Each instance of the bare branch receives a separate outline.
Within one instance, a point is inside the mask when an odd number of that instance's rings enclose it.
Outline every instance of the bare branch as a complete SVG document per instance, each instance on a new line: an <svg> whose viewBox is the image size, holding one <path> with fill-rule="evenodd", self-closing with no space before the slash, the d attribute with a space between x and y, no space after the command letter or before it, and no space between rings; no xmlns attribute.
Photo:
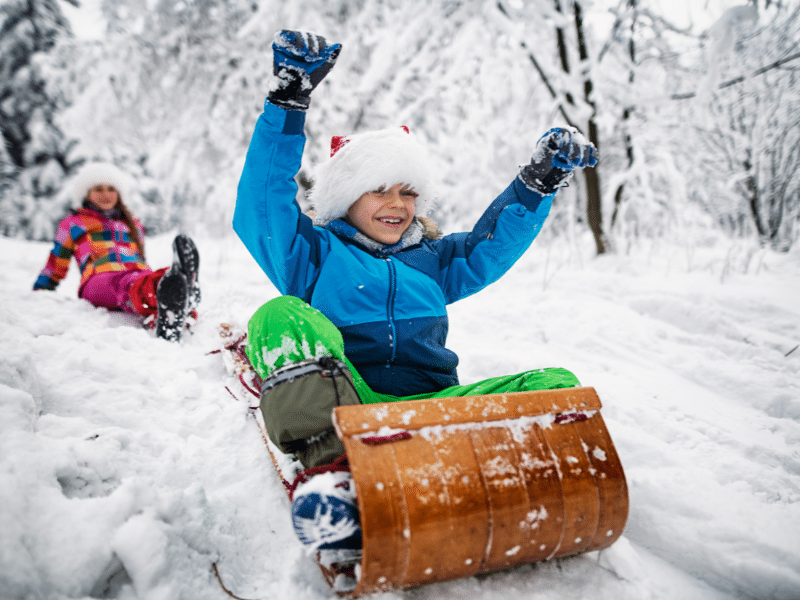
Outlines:
<svg viewBox="0 0 800 600"><path fill-rule="evenodd" d="M771 70L779 67L789 62L800 58L800 52L785 57L755 71L748 76L740 76L722 83L718 87L717 89L724 89L745 81L746 79L755 77L763 74ZM672 100L683 100L692 98L696 96L696 92L688 92L690 93L678 94L673 94L671 97Z"/></svg>
<svg viewBox="0 0 800 600"><path fill-rule="evenodd" d="M550 82L548 77L536 59L533 53L529 50L527 44L523 41L519 41L520 45L527 53L529 59L553 98L558 100L560 98L558 93ZM557 108L569 126L579 129L571 119L567 113L562 102L560 100ZM498 1L497 6L501 13L511 21L511 18L502 3Z"/></svg>

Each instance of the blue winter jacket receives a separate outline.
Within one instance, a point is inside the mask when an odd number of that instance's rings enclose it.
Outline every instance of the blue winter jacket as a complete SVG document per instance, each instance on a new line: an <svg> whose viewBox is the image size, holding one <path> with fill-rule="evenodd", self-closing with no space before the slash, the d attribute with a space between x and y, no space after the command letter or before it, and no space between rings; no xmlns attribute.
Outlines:
<svg viewBox="0 0 800 600"><path fill-rule="evenodd" d="M402 240L393 246L371 248L358 242L358 231L343 220L335 220L323 227L316 227L295 201L297 187L294 178L299 170L305 141L303 130L305 112L287 111L267 102L254 130L240 181L232 227L280 293L301 298L326 315L342 332L346 355L374 391L401 396L437 391L457 383L457 355L445 347L448 328L446 305L471 295L500 278L529 247L549 213L552 198L529 190L517 177L488 208L471 232L451 234L437 240L423 239L409 246Z"/></svg>

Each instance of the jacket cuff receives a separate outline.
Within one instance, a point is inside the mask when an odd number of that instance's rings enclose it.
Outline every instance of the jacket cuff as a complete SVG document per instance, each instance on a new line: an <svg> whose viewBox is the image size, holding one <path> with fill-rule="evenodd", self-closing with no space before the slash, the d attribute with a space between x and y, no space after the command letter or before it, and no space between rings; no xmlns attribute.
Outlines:
<svg viewBox="0 0 800 600"><path fill-rule="evenodd" d="M281 133L287 135L304 135L305 111L297 110L286 110L266 100L265 99L263 117L271 131Z"/></svg>
<svg viewBox="0 0 800 600"><path fill-rule="evenodd" d="M33 286L33 290L56 290L57 282L48 277L44 275L40 275L35 282Z"/></svg>
<svg viewBox="0 0 800 600"><path fill-rule="evenodd" d="M545 198L549 198L551 199L555 196L555 192L551 194L545 195L530 189L518 176L514 180L513 184L516 195L520 202L527 210L535 212Z"/></svg>

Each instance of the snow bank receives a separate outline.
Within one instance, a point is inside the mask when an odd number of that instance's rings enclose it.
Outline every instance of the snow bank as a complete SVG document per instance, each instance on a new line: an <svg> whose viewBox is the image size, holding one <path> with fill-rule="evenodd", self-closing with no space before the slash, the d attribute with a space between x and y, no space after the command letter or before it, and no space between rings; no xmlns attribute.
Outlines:
<svg viewBox="0 0 800 600"><path fill-rule="evenodd" d="M511 273L489 289L452 307L450 345L461 357L460 375L464 382L538 367L563 366L599 391L605 419L626 471L632 501L626 534L607 551L401 592L378 594L379 598L499 599L799 598L800 582L800 350L791 351L800 341L800 255L763 254L757 269L723 277L723 250L695 259L693 271L683 266L679 251L663 248L640 259L627 257L581 258L564 248L547 249L538 241ZM226 599L213 573L212 563L242 598L335 598L291 532L287 502L244 401L237 401L224 388L226 375L220 357L206 354L218 346L217 325L222 321L244 325L252 312L276 293L235 238L199 239L203 309L195 334L177 346L154 338L134 318L97 309L76 298L77 274L74 270L56 293L29 291L49 249L48 245L0 238L0 589L2 598ZM148 243L153 267L169 261L171 236L160 236Z"/></svg>

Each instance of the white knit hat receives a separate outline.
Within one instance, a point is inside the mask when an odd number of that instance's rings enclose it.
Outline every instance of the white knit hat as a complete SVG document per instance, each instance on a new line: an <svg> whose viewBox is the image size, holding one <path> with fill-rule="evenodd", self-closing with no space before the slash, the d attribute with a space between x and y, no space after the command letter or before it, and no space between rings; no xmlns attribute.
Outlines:
<svg viewBox="0 0 800 600"><path fill-rule="evenodd" d="M94 162L83 165L78 171L71 181L71 198L74 206L80 206L90 190L97 185L106 184L114 187L123 203L127 204L130 192L131 178L113 164L107 163Z"/></svg>
<svg viewBox="0 0 800 600"><path fill-rule="evenodd" d="M316 222L323 225L346 214L349 207L365 193L399 184L407 184L419 195L416 199L416 215L422 216L431 210L434 198L434 188L430 174L426 151L405 126L331 139L331 157L316 168L313 175L315 183L309 195L310 200L316 213Z"/></svg>

